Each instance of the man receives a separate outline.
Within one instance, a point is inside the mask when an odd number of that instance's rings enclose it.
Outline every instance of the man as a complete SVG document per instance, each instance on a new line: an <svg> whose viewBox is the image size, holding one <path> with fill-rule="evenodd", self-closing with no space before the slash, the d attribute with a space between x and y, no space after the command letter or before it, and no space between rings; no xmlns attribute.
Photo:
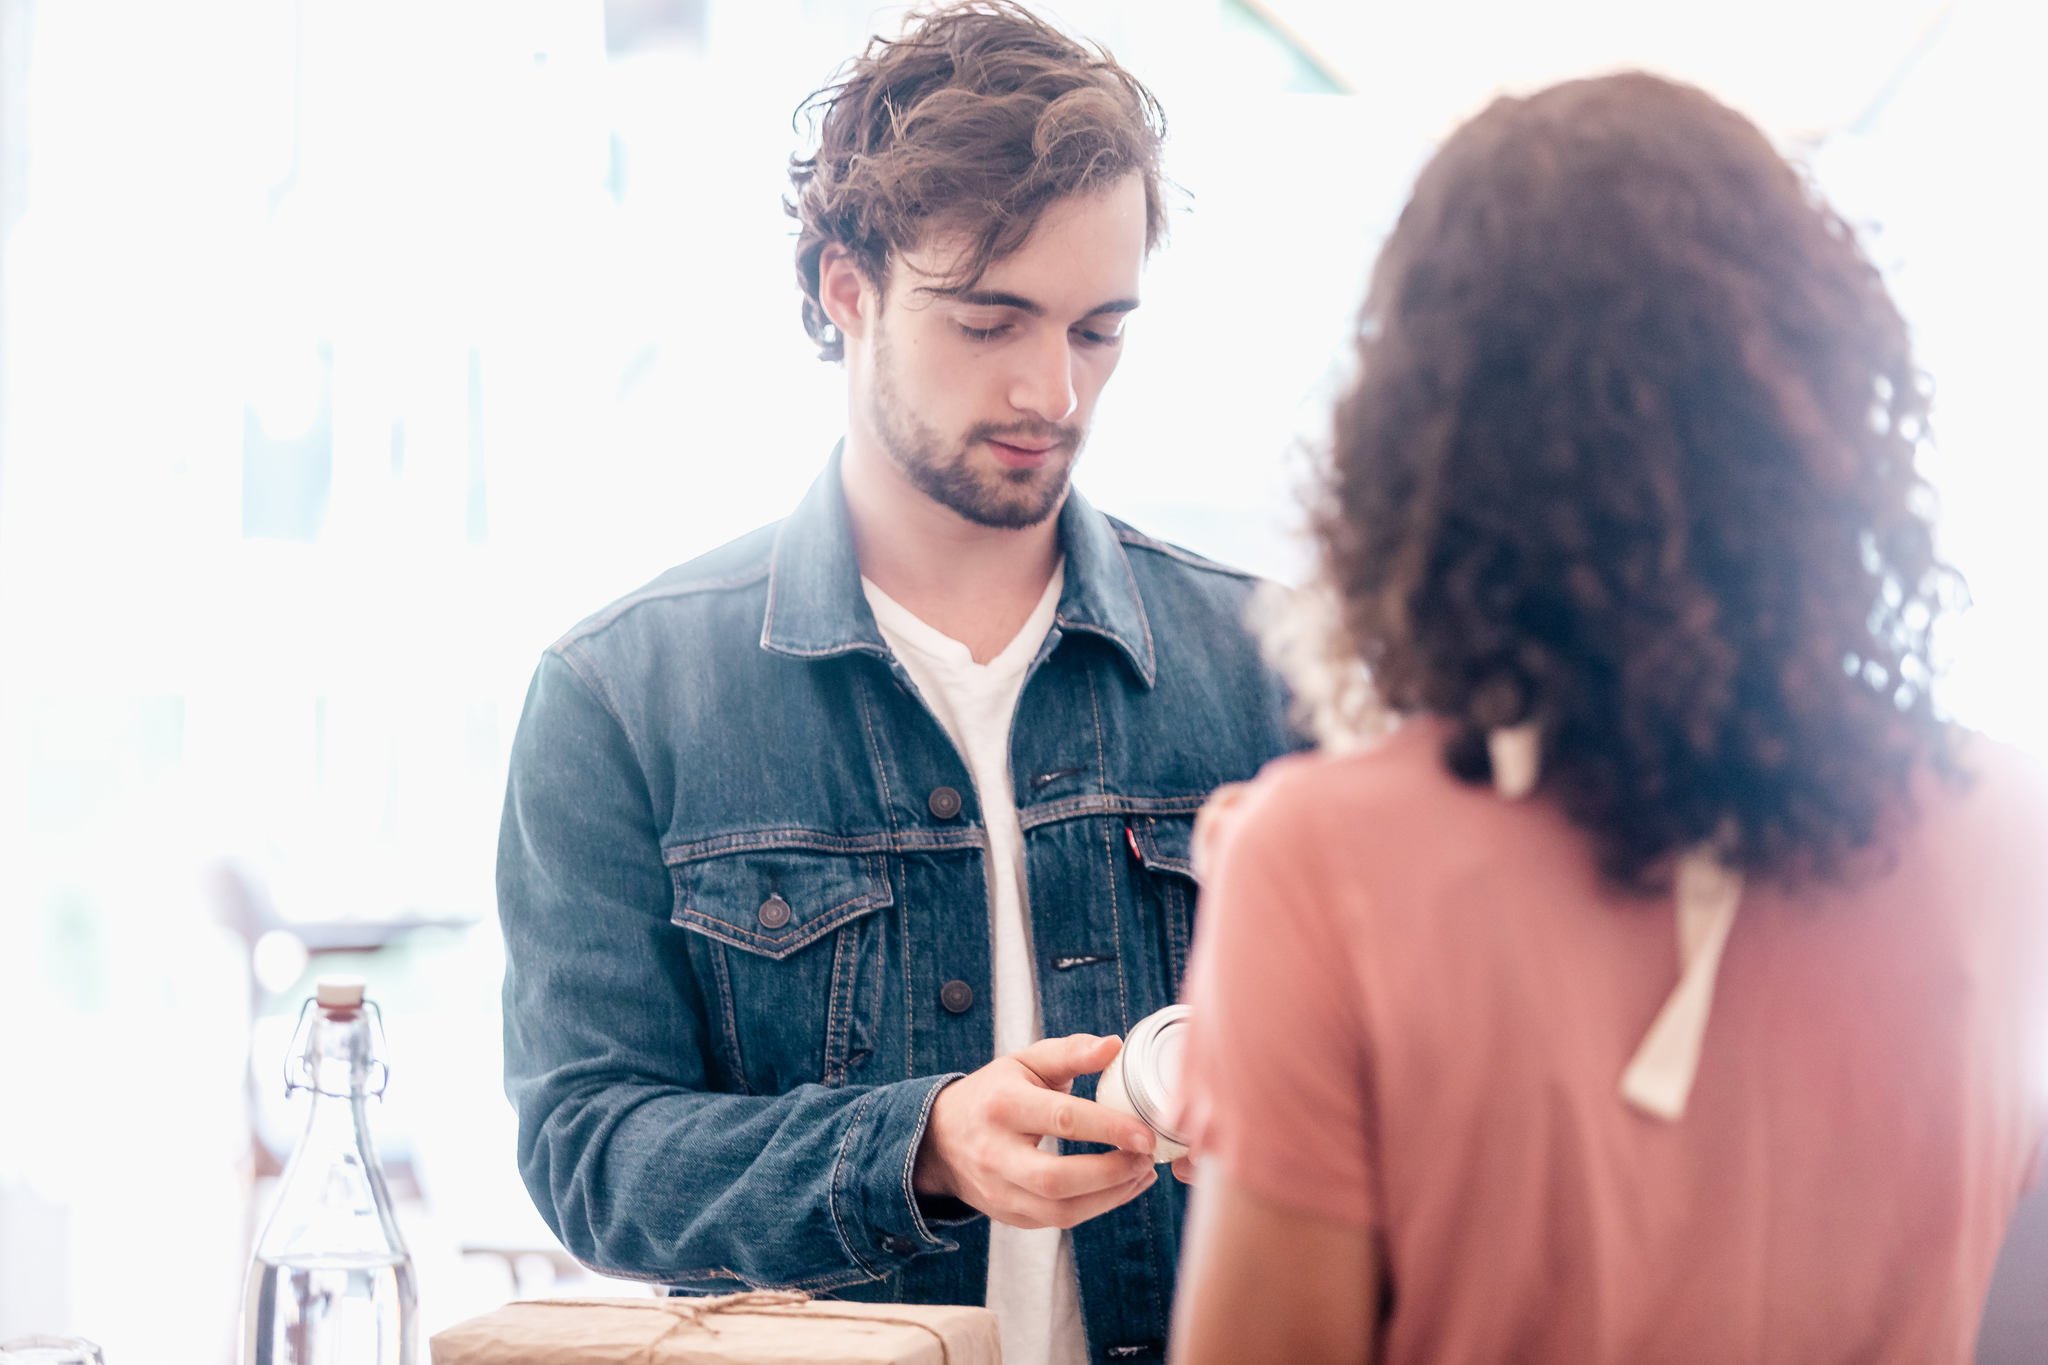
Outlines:
<svg viewBox="0 0 2048 1365"><path fill-rule="evenodd" d="M572 1252L602 1271L701 1293L784 1286L881 1301L990 1302L1012 1365L1163 1356L1183 1195L1157 1179L1149 1130L1088 1098L1130 1024L1177 998L1192 921L1190 823L1208 793L1292 745L1282 692L1240 624L1250 580L1111 521L1069 490L1069 478L1161 229L1158 111L1150 95L1116 64L1007 3L941 9L897 42L877 41L820 103L819 150L792 168L807 330L849 379L844 444L793 515L667 574L571 630L540 662L514 751L500 856L509 1093L519 1110L521 1168L540 1209Z"/></svg>

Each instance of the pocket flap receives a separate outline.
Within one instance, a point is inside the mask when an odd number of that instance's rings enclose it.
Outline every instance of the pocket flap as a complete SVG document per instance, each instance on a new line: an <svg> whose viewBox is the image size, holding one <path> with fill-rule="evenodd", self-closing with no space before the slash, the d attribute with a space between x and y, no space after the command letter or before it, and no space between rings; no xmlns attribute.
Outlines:
<svg viewBox="0 0 2048 1365"><path fill-rule="evenodd" d="M671 922L750 952L780 960L857 917L894 903L884 857L879 854L847 854L787 849L764 849L715 855L676 864L671 869L677 893Z"/></svg>
<svg viewBox="0 0 2048 1365"><path fill-rule="evenodd" d="M1132 843L1142 865L1152 871L1169 873L1195 880L1191 851L1191 841L1194 821L1192 816L1135 817L1130 823Z"/></svg>

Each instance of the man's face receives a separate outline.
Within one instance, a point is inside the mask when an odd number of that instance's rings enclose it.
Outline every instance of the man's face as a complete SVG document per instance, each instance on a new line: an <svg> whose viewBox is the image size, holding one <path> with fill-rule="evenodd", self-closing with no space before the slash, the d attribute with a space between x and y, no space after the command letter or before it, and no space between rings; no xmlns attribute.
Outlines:
<svg viewBox="0 0 2048 1365"><path fill-rule="evenodd" d="M1132 175L1105 192L1060 200L1047 210L1026 242L956 297L931 293L960 250L960 239L940 235L894 260L861 374L856 373L856 405L887 458L921 492L974 524L1019 529L1041 523L1062 504L1098 396L1118 363L1126 315L1136 307L1146 239L1146 206L1141 180Z"/></svg>

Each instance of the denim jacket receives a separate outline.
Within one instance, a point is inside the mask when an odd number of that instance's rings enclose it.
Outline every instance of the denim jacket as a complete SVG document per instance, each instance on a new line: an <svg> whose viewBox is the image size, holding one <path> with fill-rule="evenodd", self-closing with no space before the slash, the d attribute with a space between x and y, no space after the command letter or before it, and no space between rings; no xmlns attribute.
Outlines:
<svg viewBox="0 0 2048 1365"><path fill-rule="evenodd" d="M862 592L835 459L792 516L679 567L581 623L542 656L515 741L498 860L498 894L505 941L505 1066L525 1184L568 1250L600 1272L703 1293L784 1286L874 1301L982 1303L988 1224L963 1205L924 1208L912 1190L912 1164L937 1090L992 1058L990 922L982 815L964 762L882 639ZM1067 573L1054 624L1027 673L1011 736L1045 1035L1117 1033L1178 997L1194 915L1190 824L1209 791L1295 746L1283 691L1241 623L1253 580L1128 528L1071 494L1057 522ZM1100 1362L1163 1356L1184 1192L1171 1178L1072 1232L1092 1357Z"/></svg>

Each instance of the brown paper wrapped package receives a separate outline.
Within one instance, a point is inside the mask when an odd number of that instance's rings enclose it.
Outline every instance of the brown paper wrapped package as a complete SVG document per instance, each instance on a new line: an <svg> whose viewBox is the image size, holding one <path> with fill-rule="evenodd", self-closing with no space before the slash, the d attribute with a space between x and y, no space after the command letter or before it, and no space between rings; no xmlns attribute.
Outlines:
<svg viewBox="0 0 2048 1365"><path fill-rule="evenodd" d="M516 1302L433 1335L430 1344L432 1365L791 1365L1000 1365L996 1317L981 1307L871 1304L813 1300L800 1293L754 1292L712 1298L618 1299L547 1299Z"/></svg>

